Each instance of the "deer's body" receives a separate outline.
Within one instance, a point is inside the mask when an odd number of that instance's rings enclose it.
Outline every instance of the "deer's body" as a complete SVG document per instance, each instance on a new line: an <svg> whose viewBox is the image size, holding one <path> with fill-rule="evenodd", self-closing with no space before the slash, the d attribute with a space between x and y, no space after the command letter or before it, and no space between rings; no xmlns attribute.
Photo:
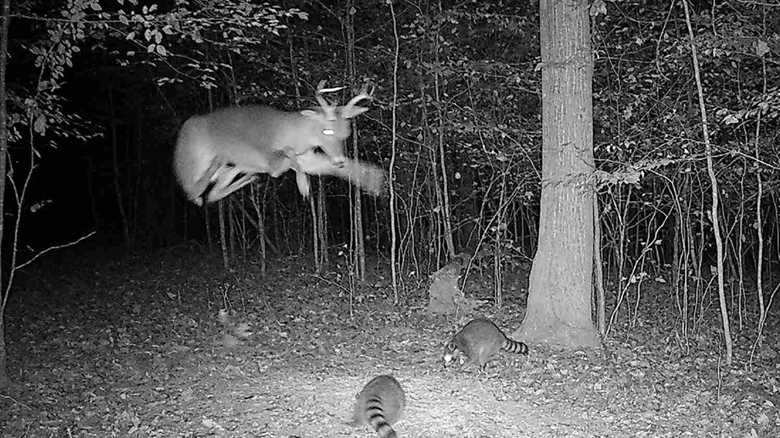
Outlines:
<svg viewBox="0 0 780 438"><path fill-rule="evenodd" d="M308 195L309 187L306 174L321 175L334 175L351 181L375 194L381 192L384 181L384 172L377 167L347 159L344 153L343 141L351 134L350 119L368 110L353 104L358 100L369 96L362 92L343 107L330 106L317 94L320 108L295 112L282 111L266 106L247 106L222 108L208 114L190 117L181 127L174 152L174 171L179 182L190 200L198 205L202 204L202 196L208 202L216 201L252 182L258 172L277 177L291 168L295 170L299 189L304 196Z"/></svg>

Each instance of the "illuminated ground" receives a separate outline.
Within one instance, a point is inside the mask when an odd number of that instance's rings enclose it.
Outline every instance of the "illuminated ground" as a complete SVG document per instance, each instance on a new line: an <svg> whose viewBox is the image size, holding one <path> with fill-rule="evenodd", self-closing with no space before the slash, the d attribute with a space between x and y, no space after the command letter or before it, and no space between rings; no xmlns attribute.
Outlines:
<svg viewBox="0 0 780 438"><path fill-rule="evenodd" d="M10 372L16 386L0 392L0 432L3 437L224 437L372 437L374 432L346 425L355 395L372 376L386 372L395 375L407 392L407 409L396 429L401 437L780 437L780 344L777 331L778 310L770 319L767 337L750 371L744 365L755 329L735 327L737 366L727 369L718 359L719 331L706 322L689 338L685 355L672 317L655 318L668 310L646 298L631 330L624 321L614 328L603 353L559 352L533 345L529 357L504 354L483 374L472 370L443 369L438 361L443 343L452 335L456 320L426 315L421 291L394 308L385 281L373 272L370 284L354 292L351 317L348 291L332 273L324 280L306 272L311 264L292 260L276 266L265 280L254 268L239 270L233 275L220 274L219 259L206 257L189 248L119 260L107 254L67 255L44 261L20 279L7 313ZM504 309L485 308L481 311L511 332L519 321L525 297L507 296ZM247 339L228 338L216 314L225 306L236 312L234 323L249 323Z"/></svg>

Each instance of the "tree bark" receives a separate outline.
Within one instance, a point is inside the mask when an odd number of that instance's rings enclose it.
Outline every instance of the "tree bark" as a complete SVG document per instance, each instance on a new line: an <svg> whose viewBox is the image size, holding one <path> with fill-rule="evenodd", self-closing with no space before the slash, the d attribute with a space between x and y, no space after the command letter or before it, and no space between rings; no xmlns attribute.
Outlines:
<svg viewBox="0 0 780 438"><path fill-rule="evenodd" d="M365 282L366 266L366 259L364 229L362 217L362 204L361 191L350 186L351 216L350 224L351 248L351 254L354 258L352 268L356 278ZM346 40L346 49L345 49L348 83L353 86L356 82L355 44L354 9L354 0L347 0L345 8L345 17L344 24ZM352 142L353 156L356 161L359 157L358 144L358 131L356 122L353 118L352 123Z"/></svg>
<svg viewBox="0 0 780 438"><path fill-rule="evenodd" d="M589 27L588 2L579 0L540 0L542 74L542 180L539 243L530 274L528 306L526 316L516 335L527 341L571 347L598 347L601 343L592 321L591 306L593 255L593 190L588 181L594 166L592 136L592 63Z"/></svg>
<svg viewBox="0 0 780 438"><path fill-rule="evenodd" d="M4 0L2 4L2 23L0 27L0 254L4 253L3 246L5 208L4 197L7 173L8 135L6 122L7 118L6 91L7 50L10 14L10 0ZM7 371L7 353L5 339L5 311L11 287L4 280L7 276L2 273L3 260L0 256L0 388L4 388L9 382Z"/></svg>
<svg viewBox="0 0 780 438"><path fill-rule="evenodd" d="M433 77L434 81L434 98L436 102L438 130L437 140L439 164L441 165L441 187L438 186L438 179L434 180L437 198L437 205L440 209L440 213L443 229L443 235L447 251L447 258L450 262L456 255L452 233L452 218L450 209L448 179L445 151L444 145L445 141L445 120L444 122L446 104L441 94L441 89L440 72L435 68ZM439 29L437 28L433 45L434 57L434 61L435 65L440 65L440 40ZM443 16L444 14L441 0L438 1L438 12ZM432 166L436 166L436 160L434 160Z"/></svg>
<svg viewBox="0 0 780 438"><path fill-rule="evenodd" d="M733 349L728 310L725 297L724 272L723 266L724 254L719 218L719 186L713 166L712 149L709 134L706 108L704 100L703 87L699 67L696 44L687 3L683 0L682 4L685 15L687 30L688 30L694 76L697 89L697 95L701 118L702 133L703 137L708 174L710 179L712 202L710 213L710 219L712 223L713 235L716 245L718 294L722 320L723 336L726 349L725 360L727 365L731 365L733 356ZM706 235L702 226L702 236ZM704 248L704 241L699 248ZM699 260L703 259L700 254Z"/></svg>
<svg viewBox="0 0 780 438"><path fill-rule="evenodd" d="M394 303L399 303L399 286L398 245L396 196L394 183L395 173L395 166L397 154L397 109L398 87L398 71L400 47L400 41L397 21L392 1L387 3L392 21L393 39L394 44L393 52L391 116L391 154L388 175L389 197L390 235L391 280L393 291Z"/></svg>
<svg viewBox="0 0 780 438"><path fill-rule="evenodd" d="M319 213L317 217L318 224L316 229L319 230L318 234L320 254L319 258L321 269L327 269L329 262L329 255L328 250L329 246L328 233L328 219L326 207L326 193L323 179L318 176L318 186L317 209Z"/></svg>
<svg viewBox="0 0 780 438"><path fill-rule="evenodd" d="M225 215L224 200L221 200L218 204L217 215L218 213L218 219L220 238L220 244L221 252L223 263L223 267L227 272L230 268L229 257L227 243L227 237L225 225Z"/></svg>

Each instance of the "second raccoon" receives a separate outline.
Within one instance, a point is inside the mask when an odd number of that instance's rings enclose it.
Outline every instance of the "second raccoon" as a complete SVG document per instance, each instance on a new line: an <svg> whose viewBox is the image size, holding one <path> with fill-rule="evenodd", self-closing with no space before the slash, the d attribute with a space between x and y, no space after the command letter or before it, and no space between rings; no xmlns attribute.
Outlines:
<svg viewBox="0 0 780 438"><path fill-rule="evenodd" d="M513 340L507 337L493 322L486 318L479 318L469 321L446 345L442 359L446 367L453 360L457 350L462 353L469 359L465 365L475 364L484 370L486 363L490 360L501 350L526 355L528 354L528 347L525 343Z"/></svg>

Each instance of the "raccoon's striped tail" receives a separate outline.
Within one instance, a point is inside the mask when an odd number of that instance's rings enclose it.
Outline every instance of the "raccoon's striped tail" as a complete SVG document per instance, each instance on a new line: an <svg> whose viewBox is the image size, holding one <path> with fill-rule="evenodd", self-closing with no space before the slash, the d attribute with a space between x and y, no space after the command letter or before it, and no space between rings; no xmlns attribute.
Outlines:
<svg viewBox="0 0 780 438"><path fill-rule="evenodd" d="M386 421L382 401L380 397L375 396L366 400L366 416L368 424L375 430L380 438L396 438L397 436L390 424Z"/></svg>
<svg viewBox="0 0 780 438"><path fill-rule="evenodd" d="M528 355L529 350L528 346L523 342L517 341L511 340L513 339L506 338L503 345L502 345L501 349L508 352L518 354Z"/></svg>

